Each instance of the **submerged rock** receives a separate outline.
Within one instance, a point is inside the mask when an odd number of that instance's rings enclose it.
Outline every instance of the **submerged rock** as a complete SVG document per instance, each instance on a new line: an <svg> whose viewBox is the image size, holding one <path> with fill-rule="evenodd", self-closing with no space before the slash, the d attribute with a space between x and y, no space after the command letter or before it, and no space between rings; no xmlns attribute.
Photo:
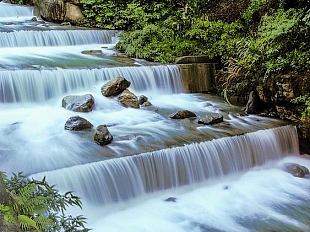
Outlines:
<svg viewBox="0 0 310 232"><path fill-rule="evenodd" d="M117 77L113 79L104 84L101 88L101 91L102 95L106 97L115 96L119 95L121 93L130 86L131 82L130 82L123 77Z"/></svg>
<svg viewBox="0 0 310 232"><path fill-rule="evenodd" d="M93 126L89 121L79 116L75 116L71 117L66 121L65 126L64 125L65 130L76 131L88 130L92 128Z"/></svg>
<svg viewBox="0 0 310 232"><path fill-rule="evenodd" d="M94 104L95 100L94 97L90 94L85 94L85 95L78 96L80 95L73 95L67 96L62 99L62 107L67 108L65 109L71 110L77 112L88 112L92 111Z"/></svg>
<svg viewBox="0 0 310 232"><path fill-rule="evenodd" d="M95 55L102 55L103 54L102 50L85 50L81 52L82 54Z"/></svg>
<svg viewBox="0 0 310 232"><path fill-rule="evenodd" d="M307 176L305 175L309 174L309 169L307 167L299 165L300 164L292 163L286 163L288 164L284 164L284 171L285 171L291 174L296 177L302 177L300 178Z"/></svg>
<svg viewBox="0 0 310 232"><path fill-rule="evenodd" d="M118 98L120 103L124 106L127 107L135 108L139 108L139 101L136 95L133 94L133 93L126 89L127 90L125 90L120 94Z"/></svg>
<svg viewBox="0 0 310 232"><path fill-rule="evenodd" d="M186 110L183 110L176 112L170 115L169 114L169 118L176 119L181 119L193 117L197 117L196 114L190 111Z"/></svg>
<svg viewBox="0 0 310 232"><path fill-rule="evenodd" d="M218 113L211 113L213 114L208 114L200 118L198 121L199 124L203 124L206 125L219 123L223 122L223 115L222 115Z"/></svg>
<svg viewBox="0 0 310 232"><path fill-rule="evenodd" d="M99 145L103 146L109 144L113 140L113 136L112 135L109 131L106 125L101 125L97 127L94 136L94 141Z"/></svg>
<svg viewBox="0 0 310 232"><path fill-rule="evenodd" d="M173 197L168 197L170 198L165 199L165 201L170 202L176 202L177 198Z"/></svg>

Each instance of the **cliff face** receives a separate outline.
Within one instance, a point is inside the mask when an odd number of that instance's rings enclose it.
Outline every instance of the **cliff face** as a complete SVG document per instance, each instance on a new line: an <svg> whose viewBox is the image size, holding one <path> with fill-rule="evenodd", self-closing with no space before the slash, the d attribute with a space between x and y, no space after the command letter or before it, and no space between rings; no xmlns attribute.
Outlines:
<svg viewBox="0 0 310 232"><path fill-rule="evenodd" d="M79 0L68 1L60 0L34 0L33 5L34 3L35 14L39 16L43 19L47 21L56 22L69 22L74 23L78 21L83 17L82 12L82 8Z"/></svg>
<svg viewBox="0 0 310 232"><path fill-rule="evenodd" d="M310 94L310 72L303 72L301 73L291 73L285 74L273 75L266 80L260 80L257 84L256 88L259 98L266 104L267 108L267 113L272 114L286 120L289 120L295 124L298 130L301 152L310 154L310 118L304 119L306 120L301 120L301 115L305 108L304 104L295 104L291 103L291 100L302 95Z"/></svg>

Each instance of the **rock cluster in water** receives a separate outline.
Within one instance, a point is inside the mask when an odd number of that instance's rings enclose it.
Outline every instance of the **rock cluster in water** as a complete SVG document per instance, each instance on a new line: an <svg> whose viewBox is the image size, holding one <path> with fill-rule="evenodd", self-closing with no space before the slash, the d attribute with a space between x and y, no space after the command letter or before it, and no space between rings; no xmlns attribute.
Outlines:
<svg viewBox="0 0 310 232"><path fill-rule="evenodd" d="M119 76L103 84L101 88L101 92L104 97L111 97L119 102L122 106L130 108L134 108L147 107L152 105L146 96L142 95L138 97L132 92L128 89L132 83L123 77ZM90 94L86 94L84 95L71 95L67 96L62 99L62 107L75 112L89 112L93 110L95 101L94 97ZM78 115L70 117L65 124L64 129L72 131L81 131L90 130L93 128L93 124L84 118ZM113 138L112 134L109 131L107 126L104 124L98 126L95 130L93 137L94 141L99 145L104 146L112 142ZM206 125L219 123L223 122L223 115L216 113L208 114L198 118L198 124L202 124ZM195 113L188 110L181 110L176 112L169 115L168 117L172 119L178 119L195 118L199 117Z"/></svg>
<svg viewBox="0 0 310 232"><path fill-rule="evenodd" d="M117 97L118 102L125 107L136 108L151 106L152 104L149 102L147 97L143 95L138 98L135 94L128 90L129 85L130 86L131 82L122 77L117 77L104 84L101 88L101 92L104 97ZM84 95L73 95L65 96L62 100L62 107L75 112L91 112L93 109L95 101L94 97L90 94L86 94ZM65 130L76 131L81 131L90 130L93 128L93 124L86 119L77 115L69 118L66 122L64 128ZM99 125L95 130L93 138L96 143L102 146L109 144L113 140L113 136L109 131L106 125Z"/></svg>

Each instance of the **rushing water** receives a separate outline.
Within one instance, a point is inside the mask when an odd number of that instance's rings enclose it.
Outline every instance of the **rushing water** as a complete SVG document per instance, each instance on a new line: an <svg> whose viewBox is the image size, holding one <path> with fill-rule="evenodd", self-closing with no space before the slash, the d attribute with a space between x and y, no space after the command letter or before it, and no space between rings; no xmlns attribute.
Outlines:
<svg viewBox="0 0 310 232"><path fill-rule="evenodd" d="M0 170L9 173L20 172L38 179L45 177L62 191L72 190L83 199L84 208L81 212L74 209L69 210L89 217L89 225L95 231L153 231L238 231L310 231L309 203L310 195L309 177L297 178L283 170L284 163L298 163L310 168L308 156L299 156L296 128L280 120L244 114L242 107L229 105L219 97L206 94L183 94L182 83L178 66L155 64L125 57L113 49L120 31L92 30L75 27L66 27L33 19L32 8L0 3ZM115 98L106 98L101 95L100 89L103 84L116 76L123 76L133 84L128 88L138 96L146 95L152 103L151 107L136 109L122 107ZM94 131L72 132L63 129L67 118L78 114L88 120L95 126L106 124L115 139L105 147L98 146L92 139ZM67 95L91 93L95 99L95 107L91 113L77 113L61 108L61 99ZM198 118L206 114L215 112L223 114L224 122L217 125L207 126L198 124ZM178 120L169 119L169 114L185 109L195 112L197 118ZM94 55L84 54L88 50L98 51Z"/></svg>

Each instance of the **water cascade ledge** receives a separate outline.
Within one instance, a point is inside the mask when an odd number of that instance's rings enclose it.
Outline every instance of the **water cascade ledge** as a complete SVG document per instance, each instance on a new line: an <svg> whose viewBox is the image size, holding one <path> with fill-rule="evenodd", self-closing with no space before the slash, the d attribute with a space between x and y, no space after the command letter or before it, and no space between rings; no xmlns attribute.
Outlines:
<svg viewBox="0 0 310 232"><path fill-rule="evenodd" d="M99 69L63 69L41 70L26 70L4 71L0 71L0 88L3 92L0 92L0 103L23 102L43 102L52 98L59 97L63 97L64 94L75 91L91 89L96 85L100 85L113 78L121 75L131 82L131 88L135 91L150 91L169 94L182 92L182 84L180 77L179 68L175 65L169 65L167 66L152 66L130 67L105 68Z"/></svg>
<svg viewBox="0 0 310 232"><path fill-rule="evenodd" d="M191 144L122 158L118 158L60 169L54 171L38 173L31 176L32 178L40 179L46 176L48 182L57 186L61 190L72 190L78 195L90 203L100 205L105 205L128 200L145 194L159 191L203 182L211 179L224 177L226 175L241 172L255 166L264 164L269 161L273 160L289 155L299 155L299 150L297 132L294 126L289 125L272 129L268 129L250 133L239 136L228 137L205 142Z"/></svg>
<svg viewBox="0 0 310 232"><path fill-rule="evenodd" d="M1 47L31 47L54 46L72 46L88 44L111 44L115 43L117 36L120 31L114 30L48 30L46 31L33 31L32 30L30 34L29 31L17 31L4 33L0 33L0 37Z"/></svg>
<svg viewBox="0 0 310 232"><path fill-rule="evenodd" d="M9 17L16 18L16 19L22 16L33 16L33 9L29 7L13 4L9 4L1 2L0 3L0 14L2 19L5 18Z"/></svg>

